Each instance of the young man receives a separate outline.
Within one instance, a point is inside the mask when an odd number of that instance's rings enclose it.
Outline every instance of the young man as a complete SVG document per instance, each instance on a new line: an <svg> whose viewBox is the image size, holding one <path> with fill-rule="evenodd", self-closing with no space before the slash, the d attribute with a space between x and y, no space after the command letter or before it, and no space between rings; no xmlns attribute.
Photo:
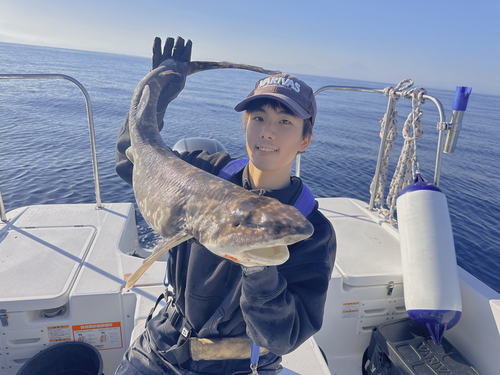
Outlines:
<svg viewBox="0 0 500 375"><path fill-rule="evenodd" d="M281 370L281 356L294 350L321 328L327 289L334 262L336 246L335 234L328 220L319 212L317 203L311 198L312 206L301 210L314 227L314 234L308 239L289 246L290 258L280 266L248 268L213 254L193 238L171 250L167 267L168 280L174 291L174 295L169 304L148 322L146 329L126 353L116 374L250 374L249 348L252 341L261 349L258 367L259 375L276 374ZM297 205L305 188L301 180L290 175L295 154L306 150L310 142L316 113L316 104L312 89L298 78L284 73L259 80L250 95L235 107L237 111L245 111L243 116L249 162L239 168L226 168L233 161L229 155L221 152L211 155L204 151L187 152L177 155L185 161L215 175L220 175L243 188L277 199L284 204ZM182 74L182 64L189 62L191 45L179 38L173 51L173 40L169 38L162 55L158 48L159 40L154 41L153 69L163 61ZM121 130L117 145L117 173L126 181L131 182L132 165L123 153L129 145L128 117ZM185 77L165 88L158 103L158 120L161 128L164 113L169 102L175 98L184 86ZM201 341L210 338L215 348L214 353L198 352ZM236 344L242 344L243 350L234 350Z"/></svg>

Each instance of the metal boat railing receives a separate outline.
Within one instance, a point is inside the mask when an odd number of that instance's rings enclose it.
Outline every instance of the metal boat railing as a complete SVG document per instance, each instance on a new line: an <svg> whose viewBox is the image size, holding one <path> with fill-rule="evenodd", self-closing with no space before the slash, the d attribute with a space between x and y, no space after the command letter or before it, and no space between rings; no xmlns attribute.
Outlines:
<svg viewBox="0 0 500 375"><path fill-rule="evenodd" d="M435 97L428 95L423 95L423 99L431 101L436 105L440 119L437 125L439 131L434 177L434 184L438 187L440 178L442 156L444 144L443 131L448 129L445 115L443 107L440 101ZM327 85L320 88L314 92L315 97L322 92L329 90L352 91L375 93L384 94L384 89L375 89L363 87ZM389 109L385 114L385 118L381 144L380 145L374 179L378 185L378 183L386 141L388 129L388 117L391 115ZM376 185L372 191L369 207L371 211L374 205L375 193L378 190ZM300 177L300 154L298 154L296 160L296 175ZM409 99L411 99L411 97L402 96L402 92L398 91L397 90L396 95Z"/></svg>
<svg viewBox="0 0 500 375"><path fill-rule="evenodd" d="M95 142L94 127L91 103L90 98L84 86L75 79L67 75L55 74L0 74L0 79L65 79L75 84L82 92L85 98L86 104L91 146L97 209L102 208L100 193L98 170L97 157ZM434 184L438 187L440 179L442 155L444 146L444 130L453 130L448 121L447 123L442 103L436 98L429 95L422 95L423 99L431 101L436 105L440 119L437 124L437 128L439 132L434 175ZM384 90L363 87L345 86L328 85L320 88L314 93L315 96L322 92L329 90L350 91L366 92L373 93L384 94ZM377 184L380 172L388 129L387 125L390 112L388 109L385 115L384 127L377 162L374 178ZM6 218L5 209L1 192L0 190L0 219L5 222ZM301 153L296 156L296 175L300 177ZM375 195L377 190L377 186L372 191L369 208L373 210ZM396 91L395 94L400 97L411 99L411 97L403 96L401 91Z"/></svg>
<svg viewBox="0 0 500 375"><path fill-rule="evenodd" d="M91 148L94 179L97 209L102 209L98 171L97 155L95 143L95 139L93 118L91 102L87 91L82 84L75 79L69 76L60 74L0 74L0 79L65 79L75 84L80 89L84 96L86 103L87 114L90 137ZM3 222L7 222L5 208L2 196L0 190L0 218Z"/></svg>

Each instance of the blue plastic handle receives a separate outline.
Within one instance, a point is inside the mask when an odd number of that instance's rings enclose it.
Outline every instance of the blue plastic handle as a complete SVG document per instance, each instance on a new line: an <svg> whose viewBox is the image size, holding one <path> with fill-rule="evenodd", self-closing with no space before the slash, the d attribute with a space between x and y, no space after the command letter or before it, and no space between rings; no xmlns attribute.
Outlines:
<svg viewBox="0 0 500 375"><path fill-rule="evenodd" d="M452 109L455 110L465 111L468 103L468 100L472 90L472 87L457 86L456 89L455 96Z"/></svg>

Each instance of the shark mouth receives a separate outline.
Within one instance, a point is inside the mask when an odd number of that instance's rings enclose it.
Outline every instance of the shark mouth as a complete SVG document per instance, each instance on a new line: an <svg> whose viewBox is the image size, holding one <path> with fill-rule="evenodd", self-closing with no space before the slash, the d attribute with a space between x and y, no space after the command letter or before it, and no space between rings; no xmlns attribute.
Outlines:
<svg viewBox="0 0 500 375"><path fill-rule="evenodd" d="M274 266L282 264L286 262L289 257L289 253L288 249L286 245L280 245L271 247L254 249L245 251L237 255L238 257L238 263L239 263L245 266Z"/></svg>

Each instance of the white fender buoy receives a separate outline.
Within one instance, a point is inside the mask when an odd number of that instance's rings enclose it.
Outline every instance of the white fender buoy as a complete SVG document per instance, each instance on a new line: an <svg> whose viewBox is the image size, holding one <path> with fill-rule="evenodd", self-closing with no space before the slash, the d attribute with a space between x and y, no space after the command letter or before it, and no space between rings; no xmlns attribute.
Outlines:
<svg viewBox="0 0 500 375"><path fill-rule="evenodd" d="M423 327L428 329L434 342L439 345L446 330L451 328L457 324L461 316L462 307L459 281L453 235L446 197L439 188L427 182L418 172L413 183L401 191L397 201L397 215L400 240L405 304L408 314L412 320Z"/></svg>

